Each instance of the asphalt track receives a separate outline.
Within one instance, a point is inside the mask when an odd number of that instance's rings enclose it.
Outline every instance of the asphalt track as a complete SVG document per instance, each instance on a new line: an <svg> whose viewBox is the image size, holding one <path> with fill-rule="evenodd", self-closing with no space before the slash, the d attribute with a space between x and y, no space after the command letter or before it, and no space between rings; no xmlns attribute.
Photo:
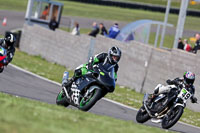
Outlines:
<svg viewBox="0 0 200 133"><path fill-rule="evenodd" d="M12 65L10 65L6 68L5 68L4 72L0 74L0 92L8 93L14 95L27 98L32 99L51 104L55 104L55 100L57 95L60 90L60 85L57 83L47 80L29 72L20 69ZM102 99L89 111L96 114L110 116L118 119L127 120L133 121L133 125L134 123L137 110L133 108L123 105L119 104L107 99ZM196 127L186 124L181 123L177 123L177 124L170 129L170 130L183 133L199 133L200 128ZM160 124L156 124L149 121L145 124L152 126L160 127Z"/></svg>

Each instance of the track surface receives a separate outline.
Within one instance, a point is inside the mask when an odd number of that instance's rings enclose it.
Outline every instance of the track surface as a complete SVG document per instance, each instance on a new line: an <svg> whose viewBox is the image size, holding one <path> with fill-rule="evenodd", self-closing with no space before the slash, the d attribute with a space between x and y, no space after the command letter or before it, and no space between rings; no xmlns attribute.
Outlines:
<svg viewBox="0 0 200 133"><path fill-rule="evenodd" d="M5 68L4 72L0 74L0 92L8 93L10 94L28 98L36 100L43 102L46 102L51 104L55 104L55 100L58 93L60 89L60 85L53 83L43 79L37 77L29 73L20 70L10 65L6 68ZM101 115L104 115L124 120L130 120L135 122L136 110L128 107L117 104L105 99L101 99L90 111L90 112ZM179 123L173 127L169 130L185 133L199 133L200 128L199 128L185 124ZM160 127L160 124L156 124L149 121L145 124L152 126Z"/></svg>

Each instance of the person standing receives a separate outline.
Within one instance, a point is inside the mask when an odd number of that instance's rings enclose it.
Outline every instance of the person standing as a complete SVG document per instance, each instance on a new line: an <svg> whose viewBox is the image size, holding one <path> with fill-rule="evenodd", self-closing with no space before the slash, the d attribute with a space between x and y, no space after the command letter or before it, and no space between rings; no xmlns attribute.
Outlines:
<svg viewBox="0 0 200 133"><path fill-rule="evenodd" d="M195 36L196 41L195 44L193 51L195 53L197 53L197 49L198 51L200 48L200 34L198 33L196 33Z"/></svg>
<svg viewBox="0 0 200 133"><path fill-rule="evenodd" d="M111 38L115 39L116 37L120 32L118 25L118 23L116 23L109 29L109 33L108 37Z"/></svg>
<svg viewBox="0 0 200 133"><path fill-rule="evenodd" d="M100 22L99 26L100 30L100 34L104 36L107 36L107 30L102 22L101 24Z"/></svg>
<svg viewBox="0 0 200 133"><path fill-rule="evenodd" d="M190 52L192 49L191 45L189 44L187 39L184 39L184 50L188 52Z"/></svg>
<svg viewBox="0 0 200 133"><path fill-rule="evenodd" d="M52 18L49 24L49 28L54 31L55 31L56 28L58 28L58 22L56 21L56 17L53 17L53 20Z"/></svg>
<svg viewBox="0 0 200 133"><path fill-rule="evenodd" d="M45 6L45 8L43 12L42 11L42 16L40 18L42 19L47 20L47 16L49 15L49 7L47 6Z"/></svg>
<svg viewBox="0 0 200 133"><path fill-rule="evenodd" d="M96 36L99 32L99 28L96 22L93 22L92 27L93 25L92 31L87 35L91 36L96 37Z"/></svg>
<svg viewBox="0 0 200 133"><path fill-rule="evenodd" d="M181 38L179 38L178 43L178 49L179 49L183 50L184 49L184 45Z"/></svg>
<svg viewBox="0 0 200 133"><path fill-rule="evenodd" d="M74 27L71 33L73 35L80 35L80 30L79 25L76 21L74 24Z"/></svg>

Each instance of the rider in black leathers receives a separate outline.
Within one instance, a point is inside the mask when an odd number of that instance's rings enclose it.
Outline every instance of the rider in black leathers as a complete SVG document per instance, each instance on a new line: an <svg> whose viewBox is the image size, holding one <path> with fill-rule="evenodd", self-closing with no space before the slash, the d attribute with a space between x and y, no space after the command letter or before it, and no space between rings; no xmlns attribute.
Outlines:
<svg viewBox="0 0 200 133"><path fill-rule="evenodd" d="M70 87L75 80L80 77L84 75L89 71L93 69L93 65L95 64L102 63L109 63L113 65L115 65L115 80L117 80L117 72L119 67L118 64L117 64L121 57L121 50L117 47L116 46L111 48L110 48L108 52L109 53L102 53L98 54L93 57L90 58L88 64L85 64L80 67L76 68L75 73L74 71L74 75L69 81L65 81L61 84L66 88L70 88Z"/></svg>
<svg viewBox="0 0 200 133"><path fill-rule="evenodd" d="M7 57L8 63L12 61L15 51L14 43L16 42L16 39L13 34L10 34L5 37L6 38L0 39L0 46L1 46L7 50Z"/></svg>
<svg viewBox="0 0 200 133"><path fill-rule="evenodd" d="M14 43L16 42L16 39L14 35L13 34L9 34L4 38L0 39L0 46L1 46L7 50L7 63L6 61L5 66L12 61L15 51ZM3 65L1 69L0 67L0 71L2 72L4 68Z"/></svg>

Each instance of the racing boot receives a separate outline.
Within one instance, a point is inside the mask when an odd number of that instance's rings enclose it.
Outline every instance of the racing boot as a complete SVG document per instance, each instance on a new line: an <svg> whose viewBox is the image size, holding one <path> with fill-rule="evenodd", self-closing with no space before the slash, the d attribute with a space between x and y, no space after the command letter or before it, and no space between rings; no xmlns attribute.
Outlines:
<svg viewBox="0 0 200 133"><path fill-rule="evenodd" d="M65 82L61 85L66 88L69 94L70 91L70 88L72 84L75 80L75 79L74 75L71 79L66 82Z"/></svg>
<svg viewBox="0 0 200 133"><path fill-rule="evenodd" d="M153 106L154 101L153 103L155 97L159 94L159 89L161 85L162 84L158 84L154 90L153 94L149 95L149 97L147 101L147 106L151 109Z"/></svg>
<svg viewBox="0 0 200 133"><path fill-rule="evenodd" d="M153 105L153 101L156 96L156 94L152 93L154 94L149 95L149 97L147 101L147 105L149 109L150 108L151 109Z"/></svg>

